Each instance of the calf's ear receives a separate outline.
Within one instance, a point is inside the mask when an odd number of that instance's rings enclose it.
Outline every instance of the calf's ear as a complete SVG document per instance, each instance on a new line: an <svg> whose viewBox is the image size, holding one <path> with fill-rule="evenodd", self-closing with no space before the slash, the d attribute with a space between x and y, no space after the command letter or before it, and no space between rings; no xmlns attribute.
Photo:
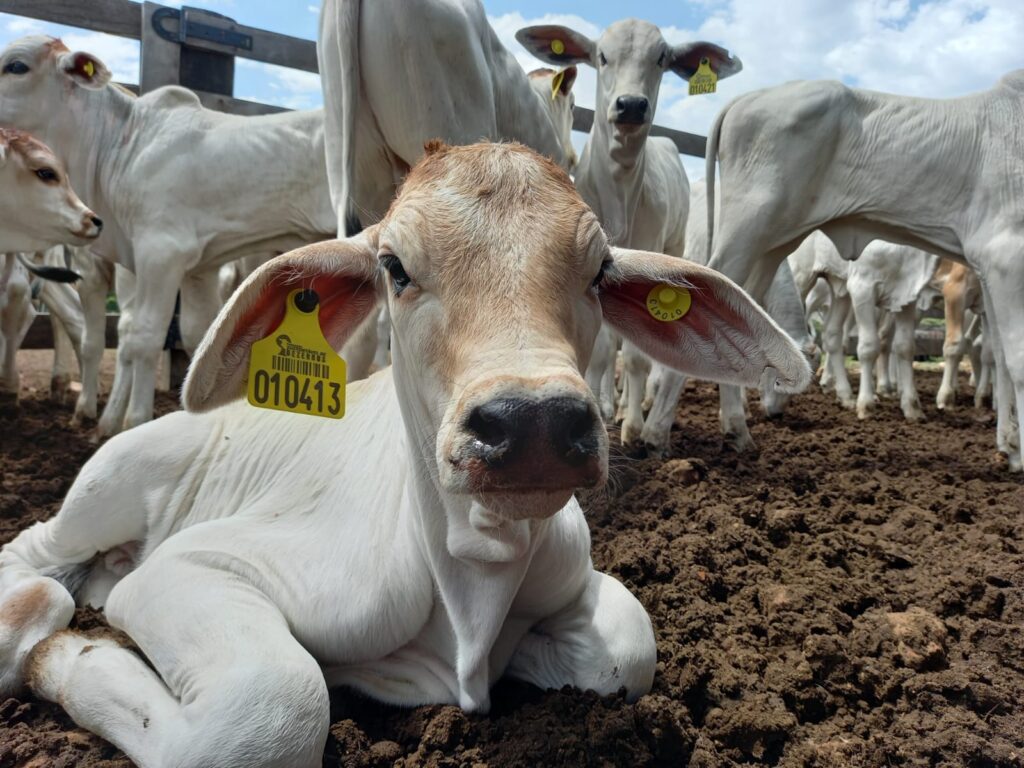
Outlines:
<svg viewBox="0 0 1024 768"><path fill-rule="evenodd" d="M596 47L593 41L584 35L566 27L557 25L539 25L522 28L516 32L515 38L532 54L541 60L554 66L562 66L581 63L596 66L594 59Z"/></svg>
<svg viewBox="0 0 1024 768"><path fill-rule="evenodd" d="M95 90L103 88L110 82L112 75L109 69L97 58L91 54L84 52L67 52L60 57L59 64L65 75L78 84L88 89Z"/></svg>
<svg viewBox="0 0 1024 768"><path fill-rule="evenodd" d="M756 387L763 379L782 392L800 392L808 386L811 376L809 364L794 341L741 288L719 272L680 258L613 247L599 295L605 321L655 360L696 378L723 383Z"/></svg>
<svg viewBox="0 0 1024 768"><path fill-rule="evenodd" d="M687 80L696 72L702 59L708 59L710 66L720 80L736 74L742 70L742 63L739 57L731 56L726 49L712 43L702 41L679 44L673 47L668 67L679 76Z"/></svg>
<svg viewBox="0 0 1024 768"><path fill-rule="evenodd" d="M351 238L313 244L276 257L254 272L235 292L222 309L198 348L190 366L181 398L186 411L204 412L245 395L252 344L270 334L283 320L287 296L296 288L313 289L319 298L319 322L325 338L332 348L339 350L359 325L376 307L379 299L376 251L376 225Z"/></svg>

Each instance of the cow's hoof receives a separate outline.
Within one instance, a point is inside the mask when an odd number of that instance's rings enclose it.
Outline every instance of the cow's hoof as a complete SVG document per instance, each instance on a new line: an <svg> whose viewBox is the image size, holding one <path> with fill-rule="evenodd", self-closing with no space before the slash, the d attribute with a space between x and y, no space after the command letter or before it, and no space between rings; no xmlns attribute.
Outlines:
<svg viewBox="0 0 1024 768"><path fill-rule="evenodd" d="M869 404L858 402L856 408L857 419L866 420L871 418L874 410L874 404L873 402Z"/></svg>
<svg viewBox="0 0 1024 768"><path fill-rule="evenodd" d="M840 399L841 407L847 410L854 410L857 406L857 402L852 399Z"/></svg>
<svg viewBox="0 0 1024 768"><path fill-rule="evenodd" d="M756 451L756 445L748 431L744 433L728 433L724 435L724 447L737 453L744 453Z"/></svg>
<svg viewBox="0 0 1024 768"><path fill-rule="evenodd" d="M923 411L919 409L910 409L904 411L905 420L911 423L920 423L926 421L926 417Z"/></svg>
<svg viewBox="0 0 1024 768"><path fill-rule="evenodd" d="M34 646L54 632L67 626L74 613L74 599L58 582L48 578L36 577L27 579L5 590L0 605L0 699L20 690L24 682L26 670L26 660Z"/></svg>
<svg viewBox="0 0 1024 768"><path fill-rule="evenodd" d="M53 702L59 701L75 662L81 656L101 647L120 648L120 644L111 639L102 637L88 637L77 632L69 630L62 630L51 635L35 645L29 654L25 664L26 682L31 690L40 698Z"/></svg>

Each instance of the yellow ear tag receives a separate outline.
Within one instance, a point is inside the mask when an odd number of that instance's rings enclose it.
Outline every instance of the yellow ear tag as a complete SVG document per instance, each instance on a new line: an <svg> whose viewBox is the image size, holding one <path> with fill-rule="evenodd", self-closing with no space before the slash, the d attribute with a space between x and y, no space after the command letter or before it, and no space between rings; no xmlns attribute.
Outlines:
<svg viewBox="0 0 1024 768"><path fill-rule="evenodd" d="M553 39L550 44L551 51L557 55L562 55L565 51L565 46L564 42L560 39Z"/></svg>
<svg viewBox="0 0 1024 768"><path fill-rule="evenodd" d="M90 78L94 77L95 72L95 68L92 61L86 61L82 68L84 73Z"/></svg>
<svg viewBox="0 0 1024 768"><path fill-rule="evenodd" d="M686 288L660 283L652 288L647 297L646 305L651 316L660 321L669 322L680 319L689 311L691 304L691 294Z"/></svg>
<svg viewBox="0 0 1024 768"><path fill-rule="evenodd" d="M566 72L563 70L553 76L552 85L551 98L553 102L557 97Z"/></svg>
<svg viewBox="0 0 1024 768"><path fill-rule="evenodd" d="M319 303L316 293L311 290L296 289L290 292L286 301L285 317L273 333L252 345L248 382L248 403L257 407L339 419L345 414L346 363L331 347L323 336L318 319Z"/></svg>
<svg viewBox="0 0 1024 768"><path fill-rule="evenodd" d="M700 61L697 71L689 78L689 95L711 94L716 92L718 76L711 68L708 58L704 57Z"/></svg>

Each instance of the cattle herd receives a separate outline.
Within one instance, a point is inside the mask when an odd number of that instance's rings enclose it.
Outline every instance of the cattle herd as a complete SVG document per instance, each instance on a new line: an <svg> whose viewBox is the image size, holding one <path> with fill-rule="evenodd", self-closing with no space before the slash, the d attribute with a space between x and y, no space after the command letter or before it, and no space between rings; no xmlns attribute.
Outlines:
<svg viewBox="0 0 1024 768"><path fill-rule="evenodd" d="M913 379L918 313L941 300L946 316L945 370L937 407L953 408L961 359L969 355L978 408L991 395L998 447L1013 472L1023 468L1018 421L1024 398L1024 70L1008 74L985 93L942 101L862 91L833 82L795 82L740 96L720 112L708 140L706 182L689 183L673 143L649 135L663 75L690 79L703 66L722 78L741 72L741 60L711 42L668 45L655 25L631 19L613 24L596 40L563 26L520 29L516 39L552 68L525 74L491 29L478 0L324 0L318 45L325 109L260 117L230 116L206 109L186 88L166 87L138 97L114 84L102 60L46 36L25 37L0 53L0 390L18 397L17 350L34 315L33 293L48 306L55 325L55 389L64 388L72 350L83 374L74 422L95 420L107 294L115 286L121 310L116 377L95 435L112 438L85 464L56 517L26 529L0 551L0 698L27 687L143 766L320 766L329 723L328 689L343 685L392 704L448 703L485 713L498 677L637 698L651 689L656 663L654 630L644 607L618 580L593 568L588 527L574 493L608 480L608 423L622 412L621 440L663 456L687 377L720 383L722 433L739 452L752 449L744 389L758 386L768 415L778 415L809 383L823 351L821 383L865 420L881 395L897 395L906 420L924 418ZM294 312L317 311L322 335L349 365L345 417L339 421L257 409L245 402L252 347ZM182 342L192 358L179 411L152 421L161 352L179 291ZM570 141L577 66L597 69L596 119L579 162ZM67 630L77 603L98 606L138 647ZM844 361L853 328L861 375L855 398Z"/></svg>

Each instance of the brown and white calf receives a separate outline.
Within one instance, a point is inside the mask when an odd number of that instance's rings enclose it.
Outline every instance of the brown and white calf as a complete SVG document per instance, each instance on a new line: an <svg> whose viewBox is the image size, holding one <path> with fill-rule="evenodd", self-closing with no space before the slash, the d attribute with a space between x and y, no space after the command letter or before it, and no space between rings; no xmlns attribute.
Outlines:
<svg viewBox="0 0 1024 768"><path fill-rule="evenodd" d="M549 689L572 685L610 695L624 686L630 700L650 690L655 670L655 639L646 611L618 580L593 569L588 528L573 491L606 482L609 439L583 375L602 319L657 360L702 378L751 385L767 375L800 389L811 375L804 357L785 333L731 281L710 269L664 255L613 248L563 170L519 145L485 144L465 147L436 147L412 170L385 219L353 238L305 247L264 264L236 291L201 344L184 389L185 412L174 413L113 438L85 465L57 517L26 530L0 552L0 693L28 683L38 696L60 703L75 721L120 747L140 766L320 766L329 722L328 686L346 685L393 704L455 703L470 711L487 711L494 681L505 674ZM321 330L335 349L386 301L393 323L392 366L348 388L345 418L337 421L253 408L239 399L245 389L252 342L273 334L294 291L315 290ZM138 646L149 662L115 642L64 632L75 605L65 586L42 574L68 571L89 570L83 589ZM644 303L649 292L669 286L692 294L690 312L669 323L653 318Z"/></svg>

